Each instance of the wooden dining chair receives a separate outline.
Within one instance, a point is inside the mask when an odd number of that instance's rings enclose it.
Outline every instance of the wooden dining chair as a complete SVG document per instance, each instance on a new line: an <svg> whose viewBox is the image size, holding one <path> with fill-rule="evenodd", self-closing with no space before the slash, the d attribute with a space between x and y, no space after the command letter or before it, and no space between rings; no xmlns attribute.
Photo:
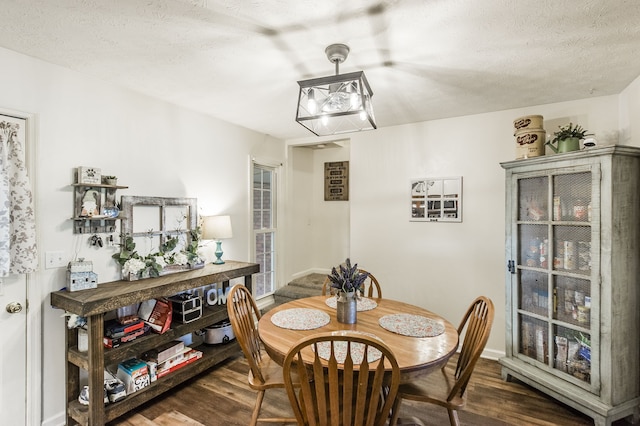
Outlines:
<svg viewBox="0 0 640 426"><path fill-rule="evenodd" d="M231 288L227 298L227 310L234 334L246 358L250 368L248 375L248 382L250 387L258 392L250 424L255 426L258 422L283 423L296 423L296 417L258 418L266 390L277 388L285 389L282 367L275 362L263 351L257 328L257 323L261 315L249 289L243 285L239 284Z"/></svg>
<svg viewBox="0 0 640 426"><path fill-rule="evenodd" d="M476 363L484 349L490 333L494 315L494 306L491 300L482 296L474 300L462 320L458 328L459 336L465 331L464 339L454 371L447 370L447 365L443 366L440 370L417 380L400 386L393 411L393 415L390 425L396 425L398 420L400 404L403 399L428 403L439 405L447 409L451 425L459 425L457 410L462 409L466 403L466 389Z"/></svg>
<svg viewBox="0 0 640 426"><path fill-rule="evenodd" d="M362 295L370 298L374 297L378 298L382 298L382 294L380 285L378 281L374 275L363 269L357 269L361 273L367 273L368 277L363 284L362 290ZM334 294L335 289L331 287L331 283L327 275L324 281L322 289L322 295Z"/></svg>
<svg viewBox="0 0 640 426"><path fill-rule="evenodd" d="M389 419L394 403L400 380L400 370L394 354L388 346L378 339L361 333L349 332L338 333L324 332L305 337L296 343L286 355L283 366L285 383L288 396L299 425L318 426L359 425L374 426L383 425ZM300 380L300 389L296 388L293 380L297 376Z"/></svg>

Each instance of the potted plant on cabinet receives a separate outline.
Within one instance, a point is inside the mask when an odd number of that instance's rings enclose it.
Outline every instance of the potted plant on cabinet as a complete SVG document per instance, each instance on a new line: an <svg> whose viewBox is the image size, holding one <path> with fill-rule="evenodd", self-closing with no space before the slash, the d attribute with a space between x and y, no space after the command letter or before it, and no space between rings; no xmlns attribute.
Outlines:
<svg viewBox="0 0 640 426"><path fill-rule="evenodd" d="M574 126L571 122L565 126L560 126L558 131L554 132L554 138L546 144L556 153L562 153L580 150L580 140L585 138L587 131L579 125ZM553 145L557 143L557 146Z"/></svg>

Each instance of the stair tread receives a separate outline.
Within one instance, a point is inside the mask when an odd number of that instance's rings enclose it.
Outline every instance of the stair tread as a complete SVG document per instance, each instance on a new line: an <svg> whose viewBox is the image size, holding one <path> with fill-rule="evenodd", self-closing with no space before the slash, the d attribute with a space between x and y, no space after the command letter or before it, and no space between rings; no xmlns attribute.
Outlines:
<svg viewBox="0 0 640 426"><path fill-rule="evenodd" d="M321 295L322 291L322 287L327 275L318 273L312 273L297 278L293 280L287 285L278 289L274 293L274 298L276 305L282 304L294 299L304 298L307 297Z"/></svg>
<svg viewBox="0 0 640 426"><path fill-rule="evenodd" d="M326 274L312 273L313 274L308 274L297 278L291 281L288 286L302 287L311 288L316 288L321 290L323 283L327 276Z"/></svg>
<svg viewBox="0 0 640 426"><path fill-rule="evenodd" d="M321 288L302 287L300 286L288 285L278 289L275 293L275 295L282 296L286 296L292 298L298 298L319 295L321 295Z"/></svg>

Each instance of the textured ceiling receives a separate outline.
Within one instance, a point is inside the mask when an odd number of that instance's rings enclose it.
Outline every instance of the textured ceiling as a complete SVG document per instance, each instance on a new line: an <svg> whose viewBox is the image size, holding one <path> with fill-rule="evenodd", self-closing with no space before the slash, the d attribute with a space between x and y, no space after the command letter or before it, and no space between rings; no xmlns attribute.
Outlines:
<svg viewBox="0 0 640 426"><path fill-rule="evenodd" d="M348 0L0 0L3 18L0 33L0 46L111 82L282 139L311 136L309 132L294 121L298 80L334 74L334 68L323 52L330 43L346 43L352 48L348 59L340 68L341 73L364 70L374 92L373 103L379 127L619 93L640 74L640 4L635 0L394 0L382 1Z"/></svg>

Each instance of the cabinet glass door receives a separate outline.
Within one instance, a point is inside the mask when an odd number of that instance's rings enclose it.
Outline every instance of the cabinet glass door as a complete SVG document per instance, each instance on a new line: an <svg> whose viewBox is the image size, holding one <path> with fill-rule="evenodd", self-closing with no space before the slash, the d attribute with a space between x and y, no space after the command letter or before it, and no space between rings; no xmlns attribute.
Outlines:
<svg viewBox="0 0 640 426"><path fill-rule="evenodd" d="M590 382L591 299L592 249L591 209L592 174L589 170L572 172L555 170L548 173L541 172L536 176L523 177L517 180L517 226L516 230L517 248L515 252L517 268L517 284L515 295L517 299L517 327L514 331L519 356L534 363L541 363L556 374L572 376L574 381Z"/></svg>
<svg viewBox="0 0 640 426"><path fill-rule="evenodd" d="M518 222L517 231L518 248L517 257L519 286L518 291L518 329L519 339L518 350L520 354L542 363L548 363L549 321L549 275L548 271L549 205L549 186L550 179L547 175L518 179L518 207L517 218Z"/></svg>
<svg viewBox="0 0 640 426"><path fill-rule="evenodd" d="M543 221L548 220L548 203L549 179L546 175L539 177L526 178L518 180L518 221Z"/></svg>
<svg viewBox="0 0 640 426"><path fill-rule="evenodd" d="M586 383L591 383L591 279L592 265L591 258L592 248L591 240L592 230L590 224L592 220L592 174L588 172L555 175L553 179L552 221L553 283L554 301L553 312L554 323L553 332L553 368Z"/></svg>

